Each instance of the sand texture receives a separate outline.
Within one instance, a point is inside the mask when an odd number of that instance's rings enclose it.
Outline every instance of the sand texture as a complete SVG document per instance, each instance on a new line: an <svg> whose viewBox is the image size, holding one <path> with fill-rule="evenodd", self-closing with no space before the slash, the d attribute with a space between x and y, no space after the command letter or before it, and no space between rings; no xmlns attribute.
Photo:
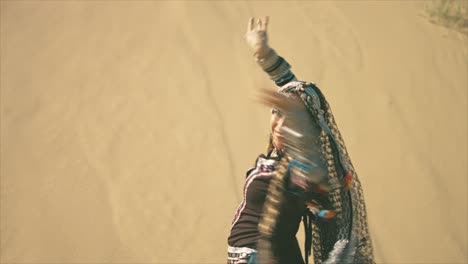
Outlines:
<svg viewBox="0 0 468 264"><path fill-rule="evenodd" d="M257 87L276 87L254 62L251 51L243 39L249 16L270 15L270 45L289 61L299 79L316 83L327 96L364 188L376 259L380 263L467 263L467 134L468 44L466 35L432 24L422 16L424 2L398 1L347 1L327 2L235 1L1 1L0 31L1 140L0 263L225 263L227 239L232 218L241 198L245 173L266 146L269 129L269 111L254 101Z"/></svg>

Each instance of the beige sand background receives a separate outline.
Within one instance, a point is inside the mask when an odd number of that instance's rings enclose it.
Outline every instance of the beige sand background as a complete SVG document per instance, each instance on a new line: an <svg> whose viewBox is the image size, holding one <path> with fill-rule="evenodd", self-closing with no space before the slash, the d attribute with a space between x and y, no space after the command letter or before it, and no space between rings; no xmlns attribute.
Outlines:
<svg viewBox="0 0 468 264"><path fill-rule="evenodd" d="M468 263L467 241L467 39L458 33L432 24L422 16L425 2L395 1L285 2L141 1L1 1L1 204L1 263L224 263L230 223L239 201L245 172L266 146L269 112L252 100L259 85L274 86L257 66L243 38L248 17L270 14L270 44L293 65L293 70L300 79L318 83L330 102L365 190L376 259L380 263Z"/></svg>

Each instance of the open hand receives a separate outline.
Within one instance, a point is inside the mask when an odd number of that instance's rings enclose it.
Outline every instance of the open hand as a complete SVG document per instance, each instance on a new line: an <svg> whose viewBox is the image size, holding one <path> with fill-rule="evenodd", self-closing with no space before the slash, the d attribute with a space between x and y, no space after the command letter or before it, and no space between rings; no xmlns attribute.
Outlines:
<svg viewBox="0 0 468 264"><path fill-rule="evenodd" d="M261 19L256 19L252 16L249 20L246 35L245 33L245 38L247 42L253 49L257 58L262 58L266 56L270 50L270 48L268 45L268 39L267 30L269 19L268 15Z"/></svg>

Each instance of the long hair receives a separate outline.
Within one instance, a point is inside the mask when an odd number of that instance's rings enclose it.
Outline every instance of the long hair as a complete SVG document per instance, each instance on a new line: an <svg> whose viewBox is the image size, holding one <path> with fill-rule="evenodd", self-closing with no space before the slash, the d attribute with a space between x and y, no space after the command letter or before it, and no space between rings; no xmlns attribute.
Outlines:
<svg viewBox="0 0 468 264"><path fill-rule="evenodd" d="M266 154L269 155L274 149L272 134L270 132L269 135L266 151Z"/></svg>

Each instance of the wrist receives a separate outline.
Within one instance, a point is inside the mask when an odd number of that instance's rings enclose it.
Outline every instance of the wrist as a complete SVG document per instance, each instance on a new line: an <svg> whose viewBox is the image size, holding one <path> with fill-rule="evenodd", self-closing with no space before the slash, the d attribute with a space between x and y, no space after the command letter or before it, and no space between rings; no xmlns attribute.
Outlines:
<svg viewBox="0 0 468 264"><path fill-rule="evenodd" d="M261 52L256 52L254 53L254 57L256 61L261 67L264 70L269 68L273 66L279 59L279 57L275 51L275 50L272 49L268 47L267 51Z"/></svg>
<svg viewBox="0 0 468 264"><path fill-rule="evenodd" d="M271 52L272 50L268 45L264 45L266 46L259 49L254 53L254 57L258 60L266 58Z"/></svg>

